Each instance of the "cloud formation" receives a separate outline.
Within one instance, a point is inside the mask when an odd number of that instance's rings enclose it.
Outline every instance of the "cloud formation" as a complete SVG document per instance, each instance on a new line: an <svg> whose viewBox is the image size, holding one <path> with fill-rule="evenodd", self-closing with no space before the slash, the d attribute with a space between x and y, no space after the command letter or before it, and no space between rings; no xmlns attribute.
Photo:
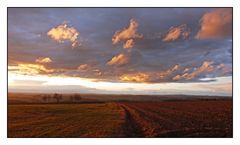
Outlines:
<svg viewBox="0 0 240 145"><path fill-rule="evenodd" d="M108 60L107 65L111 65L109 66L113 65L117 65L118 66L127 64L129 62L129 58L126 54L120 53L122 54L119 54L115 56L109 61Z"/></svg>
<svg viewBox="0 0 240 145"><path fill-rule="evenodd" d="M178 75L173 78L173 80L179 81L180 80L190 80L195 79L200 75L208 73L213 71L214 69L213 62L205 61L204 61L201 66L197 68L190 73L189 74L188 70L185 69L184 71L185 73L181 75Z"/></svg>
<svg viewBox="0 0 240 145"><path fill-rule="evenodd" d="M201 27L199 31L195 37L197 39L201 39L218 38L231 37L232 33L232 9L227 8L224 8L220 9L216 9L203 15L200 22Z"/></svg>
<svg viewBox="0 0 240 145"><path fill-rule="evenodd" d="M214 65L214 62L210 61L205 61L198 67L189 68L182 66L178 64L174 65L171 67L164 70L158 72L156 71L141 72L135 73L129 73L121 75L119 78L120 81L133 82L158 83L161 82L190 82L194 80L195 81L205 81L200 79L211 77L210 78L218 76L223 76L232 71L231 67L227 66L223 64L218 65ZM212 75L215 74L214 76Z"/></svg>
<svg viewBox="0 0 240 145"><path fill-rule="evenodd" d="M134 39L139 38L143 38L143 34L139 34L137 33L137 29L139 25L137 21L135 19L131 19L128 28L123 28L125 29L116 31L112 38L112 43L115 44L116 44L122 41L127 41L125 42L123 47L126 48L132 48L134 45Z"/></svg>
<svg viewBox="0 0 240 145"><path fill-rule="evenodd" d="M129 49L133 47L134 45L134 40L132 39L127 40L124 44L123 47L124 48Z"/></svg>
<svg viewBox="0 0 240 145"><path fill-rule="evenodd" d="M184 39L186 39L188 36L189 38L190 32L188 29L186 24L182 24L182 25L175 27L171 27L168 32L162 40L163 41L174 41L181 38Z"/></svg>
<svg viewBox="0 0 240 145"><path fill-rule="evenodd" d="M37 64L42 65L49 73L43 70L38 73L45 75L67 76L93 79L101 81L118 82L123 82L118 78L124 75L128 75L133 78L137 76L135 80L142 80L138 78L143 78L150 83L161 83L176 82L180 83L191 82L203 82L205 78L217 81L217 77L232 77L232 43L228 37L221 39L210 39L203 41L194 38L197 33L200 29L199 21L204 15L217 10L214 8L201 8L157 9L147 9L149 8L137 9L128 8L120 9L77 9L67 9L63 10L50 9L39 9L37 14L33 14L30 9L13 9L9 15L9 39L8 58L9 66L16 66L19 64ZM70 51L66 45L56 45L57 42L62 43L68 43L69 47L75 40L80 43L80 37L83 33L87 41L81 48ZM210 65L214 67L212 72L192 73L200 68L204 61L215 62ZM59 26L56 22L60 22L66 17L73 24L73 27L69 24ZM81 33L75 39L70 39L76 35L68 29L81 28ZM113 44L123 48L120 49L113 49ZM49 35L35 36L50 31ZM113 23L105 23L110 19ZM47 56L51 60L43 59ZM138 20L130 20L131 17ZM146 74L140 76L138 73ZM188 38L190 41L183 40ZM179 78L175 77L179 75Z"/></svg>
<svg viewBox="0 0 240 145"><path fill-rule="evenodd" d="M227 65L222 63L220 64L216 67L219 71L220 69L221 75L226 75L232 73L232 66L231 65Z"/></svg>
<svg viewBox="0 0 240 145"><path fill-rule="evenodd" d="M79 34L78 30L73 27L70 27L65 23L62 24L53 28L48 31L47 35L51 38L59 43L63 43L67 40L71 42L72 43L72 47L77 47L79 45L78 38Z"/></svg>
<svg viewBox="0 0 240 145"><path fill-rule="evenodd" d="M121 78L118 78L122 81L133 82L149 82L150 80L150 75L149 75L145 73L136 73L132 74L125 74L119 77Z"/></svg>
<svg viewBox="0 0 240 145"><path fill-rule="evenodd" d="M160 72L160 74L159 72L157 76L158 78L156 79L163 81L168 81L169 79L173 74L174 73L181 68L180 67L177 63L176 65L175 65L172 67L166 70Z"/></svg>
<svg viewBox="0 0 240 145"><path fill-rule="evenodd" d="M51 58L47 57L43 58L45 57L41 57L35 60L37 61L34 62L41 63L51 63L52 62Z"/></svg>
<svg viewBox="0 0 240 145"><path fill-rule="evenodd" d="M180 69L180 66L177 64L165 70L158 72L150 72L152 71L146 72L142 72L134 73L124 74L119 77L119 78L121 81L132 82L143 82L147 83L154 82L165 82L169 81L174 74Z"/></svg>
<svg viewBox="0 0 240 145"><path fill-rule="evenodd" d="M30 75L45 74L49 74L54 72L54 69L50 69L45 67L44 65L40 64L19 64L16 66L12 66L8 69L13 70L13 72L20 73L18 74Z"/></svg>
<svg viewBox="0 0 240 145"><path fill-rule="evenodd" d="M91 67L87 64L81 64L80 66L79 64L78 70L86 70L90 68Z"/></svg>

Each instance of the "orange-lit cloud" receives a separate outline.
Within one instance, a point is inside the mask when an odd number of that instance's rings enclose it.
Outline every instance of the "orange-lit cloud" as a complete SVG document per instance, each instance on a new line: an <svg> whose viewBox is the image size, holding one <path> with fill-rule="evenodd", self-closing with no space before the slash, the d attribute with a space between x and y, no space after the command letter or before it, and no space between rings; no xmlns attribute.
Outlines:
<svg viewBox="0 0 240 145"><path fill-rule="evenodd" d="M41 63L51 63L52 62L51 58L47 57L43 58L44 57L41 57L35 60L37 61L34 62Z"/></svg>
<svg viewBox="0 0 240 145"><path fill-rule="evenodd" d="M166 70L159 73L158 74L157 76L159 80L167 80L169 76L170 76L181 67L177 64L172 67Z"/></svg>
<svg viewBox="0 0 240 145"><path fill-rule="evenodd" d="M54 71L54 69L50 69L45 67L44 65L38 64L19 64L16 66L9 66L8 68L11 72L11 70L16 73L19 74L29 75L44 74L53 73Z"/></svg>
<svg viewBox="0 0 240 145"><path fill-rule="evenodd" d="M112 38L112 43L115 44L116 44L121 41L126 41L124 45L126 48L127 44L127 43L132 45L128 45L128 48L132 48L134 44L133 41L133 39L139 38L143 38L143 35L137 33L137 29L139 24L138 23L135 19L131 19L128 28L124 28L123 30L116 31ZM130 46L132 47L129 47Z"/></svg>
<svg viewBox="0 0 240 145"><path fill-rule="evenodd" d="M213 64L212 66L213 62L204 61L201 66L197 68L192 72L191 73L185 72L185 73L181 75L175 75L177 76L173 77L173 80L177 81L180 80L190 80L194 79L199 75L203 73L208 73L213 71L214 69Z"/></svg>
<svg viewBox="0 0 240 145"><path fill-rule="evenodd" d="M222 8L224 9L217 9L211 12L205 14L201 19L201 27L199 31L195 37L196 39L200 39L217 38L221 38L229 36L233 35L232 34L232 10L227 8Z"/></svg>
<svg viewBox="0 0 240 145"><path fill-rule="evenodd" d="M160 72L150 72L152 71L146 72L142 72L126 74L121 75L120 78L121 81L134 82L148 82L148 83L152 82L156 83L154 82L165 82L169 81L169 80L173 74L179 70L180 68L181 67L178 64L174 65L174 66Z"/></svg>
<svg viewBox="0 0 240 145"><path fill-rule="evenodd" d="M124 48L128 49L133 47L134 45L134 40L132 39L128 39L130 40L127 40L125 44L123 45L123 49Z"/></svg>
<svg viewBox="0 0 240 145"><path fill-rule="evenodd" d="M67 40L70 41L72 43L72 47L77 47L79 45L78 41L78 37L80 33L79 34L78 30L73 27L69 27L65 22L64 24L62 24L49 30L47 34L49 37L56 41L60 43L65 43L63 42Z"/></svg>
<svg viewBox="0 0 240 145"><path fill-rule="evenodd" d="M150 78L150 75L149 75L145 73L136 73L132 74L125 74L121 76L120 77L121 82L122 81L133 82L149 82Z"/></svg>
<svg viewBox="0 0 240 145"><path fill-rule="evenodd" d="M81 64L80 66L79 64L78 70L86 70L90 68L91 67L87 64Z"/></svg>
<svg viewBox="0 0 240 145"><path fill-rule="evenodd" d="M181 38L186 39L190 34L190 32L187 28L186 24L181 25L176 27L171 27L168 32L162 40L163 41L174 41Z"/></svg>
<svg viewBox="0 0 240 145"><path fill-rule="evenodd" d="M119 54L115 56L109 61L108 60L107 65L123 65L128 63L129 61L129 57L126 55L122 53L120 54Z"/></svg>
<svg viewBox="0 0 240 145"><path fill-rule="evenodd" d="M97 75L99 76L103 74L102 73L99 69L93 69L92 71Z"/></svg>

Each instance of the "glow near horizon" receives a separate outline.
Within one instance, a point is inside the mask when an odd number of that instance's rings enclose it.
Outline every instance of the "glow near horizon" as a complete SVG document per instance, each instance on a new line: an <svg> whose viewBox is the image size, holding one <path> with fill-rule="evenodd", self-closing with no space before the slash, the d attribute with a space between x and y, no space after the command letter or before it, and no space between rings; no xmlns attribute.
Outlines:
<svg viewBox="0 0 240 145"><path fill-rule="evenodd" d="M222 77L216 78L216 82L188 83L129 83L115 82L97 81L93 79L79 78L74 77L58 76L51 76L38 75L34 76L18 74L9 71L8 76L8 85L10 88L16 88L20 87L27 88L35 86L42 87L46 86L50 87L55 86L59 86L59 88L62 86L82 86L88 88L92 88L101 91L107 91L116 92L123 91L131 93L130 88L138 92L151 91L155 91L160 93L174 94L179 93L183 94L187 92L199 92L200 95L202 92L206 93L215 94L213 93L219 94L219 91L226 95L232 95L232 81L231 77ZM30 84L30 85L26 83L22 84L17 83L17 81L35 81L40 83L34 85Z"/></svg>

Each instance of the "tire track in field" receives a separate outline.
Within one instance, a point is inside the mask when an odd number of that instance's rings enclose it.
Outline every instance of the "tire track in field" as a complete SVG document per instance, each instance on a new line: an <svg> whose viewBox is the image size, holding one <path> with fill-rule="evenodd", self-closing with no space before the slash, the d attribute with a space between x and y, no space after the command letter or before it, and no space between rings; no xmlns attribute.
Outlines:
<svg viewBox="0 0 240 145"><path fill-rule="evenodd" d="M135 119L129 109L129 108L122 104L120 104L120 107L124 110L125 120L124 126L123 126L126 137L144 137L145 135L143 131L142 127Z"/></svg>
<svg viewBox="0 0 240 145"><path fill-rule="evenodd" d="M164 136L165 133L160 131L166 131L179 126L179 125L172 120L168 118L166 118L158 114L152 113L154 112L147 111L134 105L133 106L130 104L120 104L120 105L123 109L124 110L126 115L125 120L126 118L126 122L125 124L129 131L129 134L125 134L130 137L135 135L134 130L140 130L141 134L141 136L147 137L151 137ZM131 126L134 126L134 128L131 128ZM134 137L138 137L140 136L136 136ZM128 135L130 134L131 136Z"/></svg>

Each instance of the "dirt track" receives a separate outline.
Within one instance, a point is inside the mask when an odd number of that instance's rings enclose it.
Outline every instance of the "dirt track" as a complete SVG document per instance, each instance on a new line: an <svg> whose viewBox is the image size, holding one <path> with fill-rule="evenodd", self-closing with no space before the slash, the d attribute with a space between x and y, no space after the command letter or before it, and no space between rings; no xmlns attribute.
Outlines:
<svg viewBox="0 0 240 145"><path fill-rule="evenodd" d="M124 111L124 115L125 121L124 125L123 129L124 127L124 132L127 138L128 137L143 137L145 136L144 131L141 125L141 124L138 123L135 118L137 117L133 116L133 113L131 113L129 108L126 106L121 104L120 106L121 106Z"/></svg>

